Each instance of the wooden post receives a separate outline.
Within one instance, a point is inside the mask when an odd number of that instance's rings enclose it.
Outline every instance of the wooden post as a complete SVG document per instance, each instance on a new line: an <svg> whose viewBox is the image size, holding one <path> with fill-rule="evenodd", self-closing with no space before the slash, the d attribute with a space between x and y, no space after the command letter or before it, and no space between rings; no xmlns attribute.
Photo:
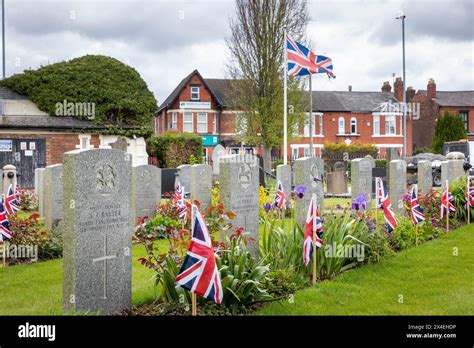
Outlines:
<svg viewBox="0 0 474 348"><path fill-rule="evenodd" d="M415 245L418 245L418 238L419 228L418 223L415 227Z"/></svg>
<svg viewBox="0 0 474 348"><path fill-rule="evenodd" d="M316 252L317 248L316 247L316 219L317 201L316 194L313 194L312 199L313 207L314 211L313 218L313 273L312 284L314 285L316 284L317 274L317 264Z"/></svg>
<svg viewBox="0 0 474 348"><path fill-rule="evenodd" d="M469 197L470 197L469 193L470 181L470 177L468 173L467 178L466 193L466 197L468 197L468 199L466 203L467 219L467 224L470 224L470 210Z"/></svg>
<svg viewBox="0 0 474 348"><path fill-rule="evenodd" d="M194 293L192 293L192 316L197 316L197 305L196 294Z"/></svg>
<svg viewBox="0 0 474 348"><path fill-rule="evenodd" d="M2 242L3 248L2 246L3 251L2 251L3 267L5 268L7 267L6 260L6 242L4 241Z"/></svg>

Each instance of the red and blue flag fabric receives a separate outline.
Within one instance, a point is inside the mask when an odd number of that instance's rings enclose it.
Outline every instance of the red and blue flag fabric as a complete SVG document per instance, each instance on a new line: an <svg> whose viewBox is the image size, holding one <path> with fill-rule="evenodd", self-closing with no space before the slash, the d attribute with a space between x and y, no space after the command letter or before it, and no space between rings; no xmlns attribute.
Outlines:
<svg viewBox="0 0 474 348"><path fill-rule="evenodd" d="M10 228L8 217L6 212L4 208L4 196L2 193L2 197L0 201L0 241L4 241L8 240L12 238L13 234Z"/></svg>
<svg viewBox="0 0 474 348"><path fill-rule="evenodd" d="M179 218L185 221L187 220L189 207L185 200L185 188L178 182L177 187L176 185L175 193L173 198L175 202L179 214Z"/></svg>
<svg viewBox="0 0 474 348"><path fill-rule="evenodd" d="M470 207L474 207L474 187L472 183L472 177L470 176L469 175L467 179L466 198L466 205L467 203Z"/></svg>
<svg viewBox="0 0 474 348"><path fill-rule="evenodd" d="M441 199L441 218L444 218L449 212L453 212L456 211L455 207L453 204L454 198L451 193L449 187L449 182L450 181L446 180L445 185Z"/></svg>
<svg viewBox="0 0 474 348"><path fill-rule="evenodd" d="M21 203L21 193L19 188L16 184L15 189L15 197L18 204L19 206Z"/></svg>
<svg viewBox="0 0 474 348"><path fill-rule="evenodd" d="M383 182L381 178L377 177L376 180L376 193L377 191L376 202L377 208L383 209L383 213L387 228L388 233L390 233L397 227L398 223L395 214L391 205L391 202L389 197L388 192L385 191Z"/></svg>
<svg viewBox="0 0 474 348"><path fill-rule="evenodd" d="M220 274L215 259L214 251L208 230L201 214L195 205L192 205L192 236L190 245L182 266L179 273L176 278L176 283L180 286L194 293L199 296L206 298L213 301L217 304L221 304L223 297L223 291L221 283Z"/></svg>
<svg viewBox="0 0 474 348"><path fill-rule="evenodd" d="M8 189L6 197L4 201L4 207L8 215L10 215L16 213L20 208L16 196L11 183Z"/></svg>
<svg viewBox="0 0 474 348"><path fill-rule="evenodd" d="M313 238L316 237L315 245L317 248L321 248L323 244L321 237L323 232L323 222L319 215L319 212L316 206L315 202L315 198L311 198L306 221L305 226L304 238L303 249L303 263L306 267L310 262L313 251ZM314 232L316 232L316 236L314 236Z"/></svg>
<svg viewBox="0 0 474 348"><path fill-rule="evenodd" d="M414 184L411 191L411 197L410 206L411 218L414 225L415 226L419 223L425 220L425 216L419 204L418 197L418 189L416 184Z"/></svg>
<svg viewBox="0 0 474 348"><path fill-rule="evenodd" d="M287 36L287 50L288 72L289 76L303 76L312 74L325 73L330 77L334 78L336 77L333 72L333 64L331 58L324 56L315 54L300 43Z"/></svg>
<svg viewBox="0 0 474 348"><path fill-rule="evenodd" d="M278 181L277 188L277 192L275 196L273 206L279 209L286 209L286 196L283 189L281 182L282 181Z"/></svg>

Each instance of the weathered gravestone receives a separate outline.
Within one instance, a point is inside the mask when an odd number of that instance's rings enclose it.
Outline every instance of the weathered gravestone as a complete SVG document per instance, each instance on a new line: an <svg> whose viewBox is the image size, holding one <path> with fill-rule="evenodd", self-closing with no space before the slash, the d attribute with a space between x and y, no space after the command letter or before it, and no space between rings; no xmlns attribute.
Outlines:
<svg viewBox="0 0 474 348"><path fill-rule="evenodd" d="M290 196L292 189L291 170L291 166L282 164L276 167L276 176L277 182L280 181L283 187L284 192L288 200Z"/></svg>
<svg viewBox="0 0 474 348"><path fill-rule="evenodd" d="M336 171L327 174L327 192L329 193L336 194L340 194L347 193L347 182L344 171Z"/></svg>
<svg viewBox="0 0 474 348"><path fill-rule="evenodd" d="M185 164L186 165L181 165L177 167L177 176L176 178L185 189L185 192L188 193L190 192L190 181L191 165Z"/></svg>
<svg viewBox="0 0 474 348"><path fill-rule="evenodd" d="M313 157L304 157L296 159L293 163L293 174L295 187L300 186L305 186L306 190L302 199L297 199L295 208L297 221L300 223L304 223L313 193L316 193L317 197L317 206L322 214L323 200L324 199L323 184L324 162L321 158Z"/></svg>
<svg viewBox="0 0 474 348"><path fill-rule="evenodd" d="M462 177L466 176L466 172L463 167L465 159L464 153L459 152L451 152L446 155L446 161L441 162L441 180L444 185L445 180L449 180L449 182L455 181Z"/></svg>
<svg viewBox="0 0 474 348"><path fill-rule="evenodd" d="M370 159L366 158L359 158L351 161L351 196L352 200L356 199L359 194L363 194L366 199L367 210L369 211L372 209L372 205L371 201L372 197L372 163Z"/></svg>
<svg viewBox="0 0 474 348"><path fill-rule="evenodd" d="M428 194L433 185L432 164L430 161L424 160L422 160L417 162L417 171L418 189L420 190L421 194Z"/></svg>
<svg viewBox="0 0 474 348"><path fill-rule="evenodd" d="M131 155L119 150L110 149L73 150L64 154L63 189L63 206L64 210L63 229L64 256L63 263L63 307L65 311L101 311L105 314L110 314L131 306L131 287L132 273L131 250L132 212L134 208L131 203L132 185L132 159Z"/></svg>
<svg viewBox="0 0 474 348"><path fill-rule="evenodd" d="M386 161L387 175L386 173L387 179L387 184L388 188L390 184L390 168L389 163L393 160L399 159L400 158L399 153L397 148L387 148L386 151ZM393 204L395 203L391 202L393 206Z"/></svg>
<svg viewBox="0 0 474 348"><path fill-rule="evenodd" d="M226 155L226 151L224 147L221 145L219 144L213 148L212 156L213 168L213 175L217 177L219 174L219 162L220 158Z"/></svg>
<svg viewBox="0 0 474 348"><path fill-rule="evenodd" d="M243 227L245 232L249 233L250 241L250 248L254 256L258 256L259 216L259 209L258 158L252 155L227 155L220 158L219 166L220 186L220 198L226 210L234 211L236 217L231 222L234 227Z"/></svg>
<svg viewBox="0 0 474 348"><path fill-rule="evenodd" d="M40 181L39 175L38 173L45 169L43 168L35 168L34 183L34 194L38 196L39 192L39 179Z"/></svg>
<svg viewBox="0 0 474 348"><path fill-rule="evenodd" d="M406 193L407 179L407 166L405 160L392 160L389 164L391 174L390 179L390 186L389 195L392 207L396 213L402 213L404 208L403 203L403 198Z"/></svg>
<svg viewBox="0 0 474 348"><path fill-rule="evenodd" d="M54 229L59 223L63 216L63 207L62 203L63 195L62 179L63 175L63 164L55 164L45 168L43 180L44 188L44 224L47 230L50 231Z"/></svg>
<svg viewBox="0 0 474 348"><path fill-rule="evenodd" d="M45 168L37 168L35 171L35 182L37 181L38 184L37 189L38 204L39 208L39 213L42 218L44 215L44 176Z"/></svg>
<svg viewBox="0 0 474 348"><path fill-rule="evenodd" d="M205 164L197 164L191 166L190 175L190 198L193 200L198 200L201 204L201 210L204 214L211 205L212 187L212 166Z"/></svg>
<svg viewBox="0 0 474 348"><path fill-rule="evenodd" d="M139 217L145 216L152 217L156 215L156 207L159 203L161 199L161 170L155 166L149 165L141 165L132 168L133 186L133 192L132 196L134 200L135 212L134 220Z"/></svg>

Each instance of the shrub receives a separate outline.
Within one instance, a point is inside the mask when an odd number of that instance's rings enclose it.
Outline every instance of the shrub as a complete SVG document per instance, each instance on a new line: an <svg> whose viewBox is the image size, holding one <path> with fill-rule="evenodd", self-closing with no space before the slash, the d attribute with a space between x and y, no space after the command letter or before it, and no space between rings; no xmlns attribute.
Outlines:
<svg viewBox="0 0 474 348"><path fill-rule="evenodd" d="M436 124L435 130L435 134L433 139L432 148L434 153L443 154L443 146L445 142L452 141L456 141L467 138L467 134L463 122L457 113L456 114L450 113L446 111L443 117L438 118Z"/></svg>
<svg viewBox="0 0 474 348"><path fill-rule="evenodd" d="M158 163L161 168L174 168L182 164L192 164L201 163L203 150L202 145L202 138L198 135L186 133L169 132L164 134L152 137L147 140L147 151L149 155L157 157Z"/></svg>
<svg viewBox="0 0 474 348"><path fill-rule="evenodd" d="M151 130L150 123L156 109L156 100L144 81L136 70L114 58L98 55L88 55L78 58L45 66L35 70L26 70L1 81L0 84L9 88L20 94L28 96L40 109L52 116L56 115L56 103L65 101L75 103L95 103L95 112L94 123L98 125L110 125L110 131L114 132L124 124L136 127L144 127L149 134Z"/></svg>
<svg viewBox="0 0 474 348"><path fill-rule="evenodd" d="M375 158L378 154L378 150L376 146L372 144L352 143L348 145L344 143L325 143L322 149L322 155L321 157L325 160L338 159L342 159L344 153L348 153L351 159L353 156L364 157L367 155L370 155Z"/></svg>
<svg viewBox="0 0 474 348"><path fill-rule="evenodd" d="M38 209L38 199L34 192L30 190L22 190L24 189L20 190L20 210L25 211L34 211Z"/></svg>
<svg viewBox="0 0 474 348"><path fill-rule="evenodd" d="M377 159L376 158L375 163L376 168L385 168L387 167L387 163L386 159Z"/></svg>

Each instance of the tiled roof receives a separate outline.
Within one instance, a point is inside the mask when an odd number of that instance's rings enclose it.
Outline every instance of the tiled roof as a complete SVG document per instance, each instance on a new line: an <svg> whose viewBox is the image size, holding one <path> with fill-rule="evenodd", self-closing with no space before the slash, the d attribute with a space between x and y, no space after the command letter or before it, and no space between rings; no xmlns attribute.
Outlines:
<svg viewBox="0 0 474 348"><path fill-rule="evenodd" d="M10 128L31 129L36 129L40 128L45 129L53 129L58 130L62 129L67 130L73 129L78 130L90 130L107 129L111 127L107 126L100 126L96 125L91 121L78 119L74 117L51 116L47 115L9 115L7 116L0 116L0 129ZM130 129L134 128L123 124L120 128L126 129Z"/></svg>
<svg viewBox="0 0 474 348"><path fill-rule="evenodd" d="M332 111L349 112L371 112L378 108L383 103L391 102L395 103L398 102L392 93L388 92L366 92L344 91L313 91L313 111L315 112L319 111L326 112Z"/></svg>
<svg viewBox="0 0 474 348"><path fill-rule="evenodd" d="M471 107L474 106L474 91L436 91L436 96L435 100L438 105L443 106ZM427 90L420 90L425 94L427 94Z"/></svg>
<svg viewBox="0 0 474 348"><path fill-rule="evenodd" d="M19 94L6 87L2 86L0 86L0 99L9 100L28 100L29 98L25 96Z"/></svg>

